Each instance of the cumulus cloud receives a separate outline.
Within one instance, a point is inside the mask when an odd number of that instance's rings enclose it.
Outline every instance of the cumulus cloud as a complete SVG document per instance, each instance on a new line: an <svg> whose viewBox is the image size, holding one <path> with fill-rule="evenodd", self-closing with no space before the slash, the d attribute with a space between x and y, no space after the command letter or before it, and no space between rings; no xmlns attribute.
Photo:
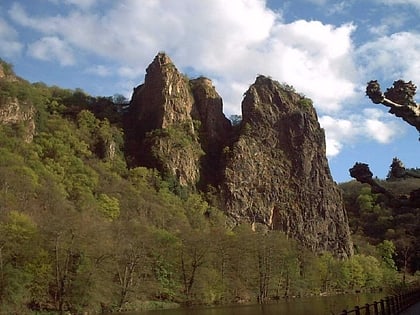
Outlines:
<svg viewBox="0 0 420 315"><path fill-rule="evenodd" d="M20 54L23 48L23 44L18 41L17 37L18 35L15 29L8 24L5 20L0 18L0 55L4 57L11 57L17 55L15 54Z"/></svg>
<svg viewBox="0 0 420 315"><path fill-rule="evenodd" d="M389 77L399 79L411 80L416 82L420 82L420 34L405 32L400 32L385 36L379 37L359 47L357 51L357 56L360 63L366 76L377 73L385 77Z"/></svg>
<svg viewBox="0 0 420 315"><path fill-rule="evenodd" d="M323 24L318 21L308 21L301 20L288 24L278 24L272 38L274 48L267 56L263 56L262 60L269 58L276 58L277 62L273 59L267 66L274 70L273 77L288 82L296 87L301 92L312 98L318 110L329 112L339 110L346 99L354 96L356 87L354 81L356 74L352 57L352 46L351 35L355 28L353 24L346 24L339 27Z"/></svg>
<svg viewBox="0 0 420 315"><path fill-rule="evenodd" d="M217 80L216 86L224 98L226 112L237 113L240 109L240 102L244 90L240 91L235 87L248 87L258 73L269 75L277 80L286 82L294 86L299 91L312 98L320 110L329 111L339 110L343 100L354 95L355 87L353 82L355 71L351 58L352 48L351 35L355 28L351 23L336 27L316 21L297 21L287 24L283 22L280 14L267 8L263 0L233 0L227 2L223 0L203 1L188 0L182 1L143 1L125 0L115 2L101 15L78 11L72 11L65 16L38 17L30 16L20 4L13 4L9 14L17 23L37 30L49 36L56 36L65 40L68 45L117 62L127 69L144 69L158 51L164 50L169 54L180 69L190 68Z"/></svg>
<svg viewBox="0 0 420 315"><path fill-rule="evenodd" d="M56 37L44 37L39 40L29 45L28 50L29 54L35 58L46 61L56 60L59 63L64 66L69 66L75 64L75 58L71 49L66 42Z"/></svg>
<svg viewBox="0 0 420 315"><path fill-rule="evenodd" d="M404 127L401 127L400 122L393 116L381 109L371 108L365 108L357 114L351 114L344 118L339 118L326 115L320 117L319 119L320 125L326 130L326 135L327 157L333 157L338 155L344 146L352 144L361 137L367 138L383 144L391 143L391 141L404 134Z"/></svg>
<svg viewBox="0 0 420 315"><path fill-rule="evenodd" d="M350 120L346 119L335 118L331 116L325 115L319 118L320 125L325 129L326 135L326 151L328 157L332 157L339 154L344 144L350 142L356 136L361 133L358 127Z"/></svg>
<svg viewBox="0 0 420 315"><path fill-rule="evenodd" d="M382 143L388 143L390 142L392 138L396 136L396 130L392 128L390 128L390 126L383 122L376 119L367 119L366 122L366 127L367 135L379 142Z"/></svg>
<svg viewBox="0 0 420 315"><path fill-rule="evenodd" d="M371 108L363 109L363 114L365 118L364 126L363 130L364 134L378 142L385 144L390 142L396 138L400 134L404 132L404 129L399 127L399 123L397 123L397 118L382 110L378 109Z"/></svg>
<svg viewBox="0 0 420 315"><path fill-rule="evenodd" d="M86 73L94 74L100 76L100 77L104 77L108 76L112 74L112 70L108 67L103 65L96 65L92 66L87 69L86 68Z"/></svg>

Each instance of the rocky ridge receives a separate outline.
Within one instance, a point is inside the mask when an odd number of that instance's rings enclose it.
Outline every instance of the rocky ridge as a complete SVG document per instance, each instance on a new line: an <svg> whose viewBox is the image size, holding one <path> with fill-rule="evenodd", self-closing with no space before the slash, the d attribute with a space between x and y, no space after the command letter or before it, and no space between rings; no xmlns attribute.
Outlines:
<svg viewBox="0 0 420 315"><path fill-rule="evenodd" d="M158 169L163 175L176 179L181 186L207 191L211 187L216 193L221 206L235 223L248 222L254 225L260 224L268 228L283 231L289 236L297 239L315 252L329 250L342 257L352 255L352 246L347 219L339 189L331 177L325 153L325 138L312 103L289 87L260 75L246 93L242 105L243 118L239 126L233 127L222 111L222 100L208 78L189 80L179 72L166 54L160 52L147 69L144 83L134 89L125 125L125 131L127 139L128 158L132 166L141 165Z"/></svg>

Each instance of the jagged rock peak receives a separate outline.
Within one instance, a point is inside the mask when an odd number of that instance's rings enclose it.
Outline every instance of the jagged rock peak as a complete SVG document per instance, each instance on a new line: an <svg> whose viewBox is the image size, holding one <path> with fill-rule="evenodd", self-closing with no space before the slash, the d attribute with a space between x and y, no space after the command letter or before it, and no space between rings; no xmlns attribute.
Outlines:
<svg viewBox="0 0 420 315"><path fill-rule="evenodd" d="M145 132L158 128L162 128L192 120L190 114L192 109L193 101L189 86L188 79L178 71L172 61L166 54L161 52L155 57L153 61L146 70L145 83L135 88L130 105L130 110L141 120L146 123Z"/></svg>
<svg viewBox="0 0 420 315"><path fill-rule="evenodd" d="M172 68L174 70L178 71L170 58L167 54L163 52L159 52L155 57L153 61L148 67L146 70L146 81L148 75L158 74L158 75L165 71L165 68L168 67Z"/></svg>
<svg viewBox="0 0 420 315"><path fill-rule="evenodd" d="M173 63L169 56L164 52L159 52L155 57L153 63L152 61L152 65L157 63L161 65L169 64L173 64Z"/></svg>
<svg viewBox="0 0 420 315"><path fill-rule="evenodd" d="M242 104L242 113L244 123L253 121L253 119L262 115L268 118L273 117L281 113L285 114L294 111L300 111L302 108L306 113L317 116L312 105L312 101L295 92L294 88L286 84L282 84L265 76L259 75L256 79L255 83L251 86L245 94L245 98ZM260 123L265 122L260 118L256 120Z"/></svg>
<svg viewBox="0 0 420 315"><path fill-rule="evenodd" d="M208 182L215 183L220 177L220 156L230 137L231 124L223 114L223 108L222 99L216 91L210 79L202 77L190 80L179 72L168 56L164 53L159 53L147 69L144 83L135 88L131 102L125 129L127 137L127 143L134 165L142 165L156 168L177 178L182 185L195 185L200 179L204 186ZM162 129L161 137L151 137L149 133L157 131Z"/></svg>
<svg viewBox="0 0 420 315"><path fill-rule="evenodd" d="M156 168L167 175L175 177L181 185L193 185L199 180L199 158L201 154L201 150L191 114L193 110L194 101L188 79L178 71L168 56L164 53L159 53L147 69L144 84L140 85L134 89L126 124L127 143L135 165L142 165Z"/></svg>
<svg viewBox="0 0 420 315"><path fill-rule="evenodd" d="M226 164L223 190L228 214L236 221L246 221L263 224L273 229L284 231L287 235L299 240L316 252L329 250L341 256L352 255L352 247L346 214L344 209L342 197L338 188L331 177L325 152L325 140L324 133L317 120L316 112L310 100L295 92L293 88L279 83L267 77L259 76L246 93L242 104L243 116L237 140L232 146Z"/></svg>

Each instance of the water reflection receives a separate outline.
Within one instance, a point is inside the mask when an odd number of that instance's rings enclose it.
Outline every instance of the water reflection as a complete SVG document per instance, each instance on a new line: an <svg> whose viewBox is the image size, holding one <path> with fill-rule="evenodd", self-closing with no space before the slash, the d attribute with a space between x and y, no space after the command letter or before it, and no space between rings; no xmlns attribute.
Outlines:
<svg viewBox="0 0 420 315"><path fill-rule="evenodd" d="M298 298L294 299L282 300L276 303L259 305L240 305L215 307L183 308L167 310L160 310L126 313L122 313L125 315L282 315L329 315L338 314L345 309L352 309L357 305L361 306L367 303L371 303L376 300L377 302L386 295L383 294L353 294L353 295L322 297Z"/></svg>

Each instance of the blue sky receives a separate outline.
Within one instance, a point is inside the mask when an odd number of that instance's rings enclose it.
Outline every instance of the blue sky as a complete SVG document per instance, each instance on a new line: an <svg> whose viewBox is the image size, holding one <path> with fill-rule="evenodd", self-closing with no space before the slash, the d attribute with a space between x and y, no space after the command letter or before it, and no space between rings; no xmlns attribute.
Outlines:
<svg viewBox="0 0 420 315"><path fill-rule="evenodd" d="M30 0L14 1L4 0L0 2L0 57L13 64L16 73L32 82L42 82L67 88L81 88L93 96L107 96L122 94L129 98L133 88L143 82L145 70L158 51L166 51L180 71L191 76L203 75L210 78L224 101L225 115L239 114L243 94L258 74L267 75L278 81L293 85L295 89L313 100L321 125L326 130L328 158L333 177L338 182L351 180L348 171L356 161L368 163L376 176L384 179L394 156L400 158L407 167L419 167L420 145L416 129L388 113L384 106L372 104L365 94L365 83L376 78L384 90L397 79L410 80L420 86L420 0L293 0L289 1L265 0Z"/></svg>

